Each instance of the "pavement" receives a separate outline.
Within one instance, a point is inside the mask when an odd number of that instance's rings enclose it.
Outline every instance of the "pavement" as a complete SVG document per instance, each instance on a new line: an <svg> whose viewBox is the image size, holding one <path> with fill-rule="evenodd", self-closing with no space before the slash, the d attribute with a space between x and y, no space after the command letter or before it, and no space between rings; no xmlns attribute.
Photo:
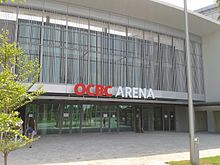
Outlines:
<svg viewBox="0 0 220 165"><path fill-rule="evenodd" d="M34 142L33 147L31 148L26 147L13 152L9 154L8 165L113 165L162 165L169 161L180 160L185 160L189 159L189 138L188 133L164 132L148 132L140 134L132 132L122 132L120 133L89 133L65 135L48 135L42 136L38 141ZM199 137L200 142L199 146L200 150L200 157L220 156L220 134L199 133L195 135ZM3 160L2 155L0 158L0 165Z"/></svg>

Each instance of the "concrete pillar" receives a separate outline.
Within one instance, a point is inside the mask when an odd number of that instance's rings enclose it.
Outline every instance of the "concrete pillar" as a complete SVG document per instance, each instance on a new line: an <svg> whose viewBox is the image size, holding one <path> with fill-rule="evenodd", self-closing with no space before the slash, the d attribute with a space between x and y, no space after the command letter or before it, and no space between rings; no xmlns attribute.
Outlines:
<svg viewBox="0 0 220 165"><path fill-rule="evenodd" d="M154 113L153 108L152 108L148 110L148 130L150 131L154 131Z"/></svg>
<svg viewBox="0 0 220 165"><path fill-rule="evenodd" d="M59 121L59 134L62 134L63 120L63 104L59 104L60 115L59 118L60 116Z"/></svg>
<svg viewBox="0 0 220 165"><path fill-rule="evenodd" d="M142 107L142 120L143 118L142 126L144 129L144 131L148 131L148 109L146 107Z"/></svg>

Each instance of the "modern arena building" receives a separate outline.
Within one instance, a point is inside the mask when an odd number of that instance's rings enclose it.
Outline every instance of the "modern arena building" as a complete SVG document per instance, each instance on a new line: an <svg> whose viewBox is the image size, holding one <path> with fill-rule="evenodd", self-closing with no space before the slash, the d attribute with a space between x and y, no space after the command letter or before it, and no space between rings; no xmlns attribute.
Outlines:
<svg viewBox="0 0 220 165"><path fill-rule="evenodd" d="M184 22L184 16L183 9L155 0L27 0L27 2L19 4L9 3L0 4L0 28L7 28L11 33L11 39L18 42L19 44L31 58L38 58L42 68L38 84L44 83L45 94L31 104L25 106L21 112L22 117L26 122L28 117L34 116L39 133L48 134L83 133L87 132L156 131L188 131L188 111L186 75L186 66ZM220 132L220 75L219 71L220 51L220 23L195 12L189 11L190 46L192 63L193 87L193 97L195 109L195 119L196 131Z"/></svg>
<svg viewBox="0 0 220 165"><path fill-rule="evenodd" d="M217 4L212 4L214 5L210 5L197 10L195 11L209 17L215 20L218 20L220 13L219 8Z"/></svg>

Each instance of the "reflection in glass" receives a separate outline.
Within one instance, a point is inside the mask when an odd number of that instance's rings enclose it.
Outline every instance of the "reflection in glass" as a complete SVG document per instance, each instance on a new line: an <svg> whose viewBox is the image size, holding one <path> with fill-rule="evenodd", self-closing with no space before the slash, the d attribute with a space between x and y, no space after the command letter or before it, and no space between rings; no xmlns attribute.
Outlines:
<svg viewBox="0 0 220 165"><path fill-rule="evenodd" d="M117 106L112 105L110 106L100 106L100 108L102 111L102 131L105 132L115 132L117 131L118 123L117 123L118 121Z"/></svg>
<svg viewBox="0 0 220 165"><path fill-rule="evenodd" d="M120 106L120 111L119 109L120 115L120 123L119 128L120 126L120 131L131 131L132 129L132 110L130 106Z"/></svg>
<svg viewBox="0 0 220 165"><path fill-rule="evenodd" d="M83 132L81 133L92 132L115 132L132 131L138 128L138 124L145 123L145 125L141 125L148 131L148 125L152 125L152 130L175 131L175 112L173 107L153 107L152 116L152 120L148 118L149 113L146 107L143 109L146 113L137 113L138 111L140 112L140 107L128 105L107 105L85 104L28 104L26 107L26 121L31 115L36 120L38 133L41 134L67 134L76 133ZM138 120L139 115L142 121Z"/></svg>
<svg viewBox="0 0 220 165"><path fill-rule="evenodd" d="M96 132L100 130L100 112L97 111L96 105L89 104L85 104L80 106L82 109L82 126L83 132L91 132L96 131Z"/></svg>
<svg viewBox="0 0 220 165"><path fill-rule="evenodd" d="M38 115L38 119L37 123L38 131L42 132L40 133L43 134L49 134L54 133L58 134L59 133L60 123L60 105L58 104L44 104L39 106Z"/></svg>

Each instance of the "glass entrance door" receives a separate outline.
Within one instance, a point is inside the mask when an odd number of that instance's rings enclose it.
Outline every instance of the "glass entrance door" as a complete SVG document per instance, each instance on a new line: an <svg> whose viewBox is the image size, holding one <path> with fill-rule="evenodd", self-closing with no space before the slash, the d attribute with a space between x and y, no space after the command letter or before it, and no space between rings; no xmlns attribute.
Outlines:
<svg viewBox="0 0 220 165"><path fill-rule="evenodd" d="M164 109L162 113L163 115L163 131L169 131L170 129L170 121L169 114L169 110L165 109Z"/></svg>
<svg viewBox="0 0 220 165"><path fill-rule="evenodd" d="M163 124L162 110L161 108L154 108L154 130L157 131L163 130L163 125L162 122Z"/></svg>
<svg viewBox="0 0 220 165"><path fill-rule="evenodd" d="M60 133L61 126L60 122L61 116L60 112L61 108L60 104L41 104L43 105L39 105L39 107L37 115L37 124L38 130L40 133L41 134L56 134Z"/></svg>
<svg viewBox="0 0 220 165"><path fill-rule="evenodd" d="M80 110L78 105L73 105L69 104L71 105L64 105L62 115L62 133L67 133L80 132Z"/></svg>
<svg viewBox="0 0 220 165"><path fill-rule="evenodd" d="M119 115L120 113L119 117L120 125L119 123L120 131L131 131L132 129L133 115L134 109L133 111L132 107L128 106L119 106Z"/></svg>
<svg viewBox="0 0 220 165"><path fill-rule="evenodd" d="M169 115L170 121L170 128L169 126L170 130L171 131L175 131L175 111L173 110L174 111L170 111Z"/></svg>
<svg viewBox="0 0 220 165"><path fill-rule="evenodd" d="M79 105L70 105L70 116L72 117L71 119L71 123L70 121L71 128L70 133L80 132L80 112Z"/></svg>
<svg viewBox="0 0 220 165"><path fill-rule="evenodd" d="M100 114L98 110L97 111L97 106L94 104L82 104L84 105L80 105L81 117L81 119L82 123L81 121L82 127L81 125L82 130L80 131L85 132L99 132L100 130Z"/></svg>
<svg viewBox="0 0 220 165"><path fill-rule="evenodd" d="M173 108L171 107L167 108L162 109L163 119L163 131L174 131L175 129L175 112Z"/></svg>
<svg viewBox="0 0 220 165"><path fill-rule="evenodd" d="M102 106L102 132L116 132L118 128L118 115L116 106Z"/></svg>
<svg viewBox="0 0 220 165"><path fill-rule="evenodd" d="M158 108L154 108L154 130L167 131L174 131L175 129L175 112L173 107L156 107Z"/></svg>

